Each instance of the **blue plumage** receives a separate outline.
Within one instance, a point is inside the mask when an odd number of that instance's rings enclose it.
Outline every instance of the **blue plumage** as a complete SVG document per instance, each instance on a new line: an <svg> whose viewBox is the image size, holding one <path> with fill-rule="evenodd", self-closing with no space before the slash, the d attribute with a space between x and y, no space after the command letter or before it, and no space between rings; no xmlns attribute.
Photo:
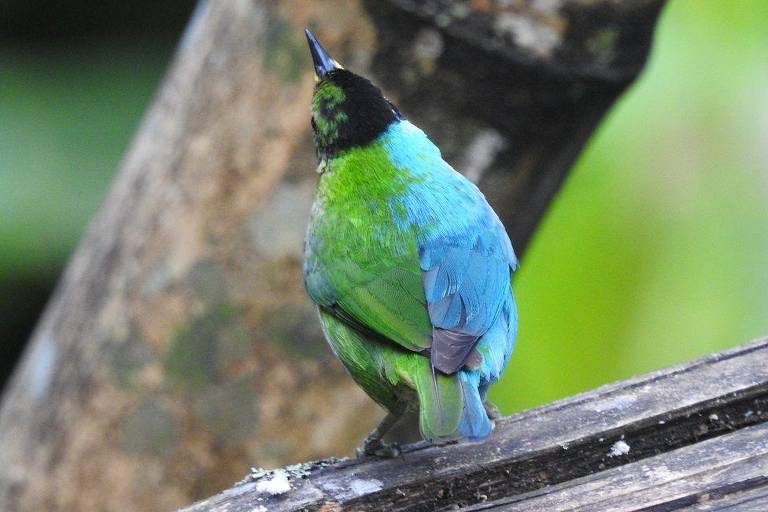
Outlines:
<svg viewBox="0 0 768 512"><path fill-rule="evenodd" d="M454 343L464 346L454 351L445 368L438 368L450 374L463 364L468 352L475 346L482 357L479 369L459 371L466 403L466 413L459 429L469 438L484 438L490 427L483 404L487 387L499 378L512 351L517 328L517 314L510 283L510 276L517 266L517 259L505 229L476 186L461 176L443 160L439 150L422 131L407 121L403 120L392 124L380 139L395 167L407 169L414 179L409 185L407 194L392 198L391 211L406 211L400 222L416 227L419 251L419 260L430 319L436 330L445 330L462 335Z"/></svg>
<svg viewBox="0 0 768 512"><path fill-rule="evenodd" d="M400 221L415 230L418 242L420 267L423 272L423 283L431 323L436 328L454 332L454 344L464 344L468 349L451 360L457 367L477 340L490 329L503 312L512 324L507 332L513 340L516 329L516 317L510 313L515 307L510 286L510 274L517 266L517 260L505 229L478 189L443 160L439 150L422 131L405 119L392 124L380 138L394 166L408 170L413 179L408 186L408 193L392 197L390 210L406 212ZM499 361L505 363L511 349L503 343L492 349L507 355ZM455 368L442 368L448 373L455 372ZM498 375L500 369L486 373ZM464 336L456 341L456 334Z"/></svg>

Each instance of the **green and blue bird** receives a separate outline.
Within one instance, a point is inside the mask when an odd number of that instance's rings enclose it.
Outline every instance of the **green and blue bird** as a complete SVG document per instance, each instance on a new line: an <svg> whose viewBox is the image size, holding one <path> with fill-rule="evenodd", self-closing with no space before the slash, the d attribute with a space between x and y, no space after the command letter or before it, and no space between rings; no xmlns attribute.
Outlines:
<svg viewBox="0 0 768 512"><path fill-rule="evenodd" d="M317 79L312 100L312 123L320 176L305 245L304 279L307 291L317 305L323 329L330 346L355 381L389 413L365 441L359 453L385 455L398 454L396 444L383 441L403 417L417 418L421 437L434 444L461 439L482 440L491 434L496 409L485 399L489 388L501 375L513 349L517 327L517 313L510 281L518 262L505 229L479 189L443 160L440 150L368 80L341 67L306 30Z"/></svg>

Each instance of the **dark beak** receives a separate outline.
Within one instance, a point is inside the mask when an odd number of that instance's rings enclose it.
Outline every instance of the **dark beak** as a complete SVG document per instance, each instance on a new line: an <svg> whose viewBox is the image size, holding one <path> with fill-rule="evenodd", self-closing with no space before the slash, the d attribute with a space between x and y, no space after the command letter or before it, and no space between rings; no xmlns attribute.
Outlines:
<svg viewBox="0 0 768 512"><path fill-rule="evenodd" d="M319 79L325 76L329 72L335 69L340 69L341 67L328 53L317 40L310 30L305 28L305 32L313 60L316 75Z"/></svg>

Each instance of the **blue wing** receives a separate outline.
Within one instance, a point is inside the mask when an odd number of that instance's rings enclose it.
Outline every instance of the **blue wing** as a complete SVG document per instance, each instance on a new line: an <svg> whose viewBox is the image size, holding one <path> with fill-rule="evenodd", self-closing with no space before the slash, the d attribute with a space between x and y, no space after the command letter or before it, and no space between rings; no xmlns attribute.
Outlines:
<svg viewBox="0 0 768 512"><path fill-rule="evenodd" d="M498 218L478 191L479 197L472 211L459 213L471 217L457 224L464 226L461 230L445 235L440 234L427 238L421 246L419 253L423 284L431 322L434 327L431 351L433 364L439 370L450 375L464 365L477 340L495 323L510 293L510 277L517 264L510 240Z"/></svg>
<svg viewBox="0 0 768 512"><path fill-rule="evenodd" d="M480 337L491 328L505 306L512 304L510 276L518 264L512 246L504 227L479 190L443 160L439 150L422 131L406 121L395 124L388 139L383 140L395 167L406 169L416 178L409 188L409 194L394 211L404 211L407 222L416 227L422 280L432 329L431 355L434 367L445 373L453 373L471 359L472 350Z"/></svg>

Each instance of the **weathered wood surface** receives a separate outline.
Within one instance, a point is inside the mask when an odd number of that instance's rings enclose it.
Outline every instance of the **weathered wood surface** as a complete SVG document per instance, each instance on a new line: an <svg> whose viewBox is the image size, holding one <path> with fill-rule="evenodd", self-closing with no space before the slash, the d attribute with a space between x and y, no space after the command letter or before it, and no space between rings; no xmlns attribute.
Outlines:
<svg viewBox="0 0 768 512"><path fill-rule="evenodd" d="M768 511L768 424L762 423L692 445L571 481L512 497L477 504L466 509L473 512L511 510L518 512L531 512L595 511L730 510L738 504L740 510L752 510L762 512Z"/></svg>
<svg viewBox="0 0 768 512"><path fill-rule="evenodd" d="M601 388L500 420L489 443L420 448L405 453L401 459L348 461L313 470L306 478L293 478L291 491L274 495L262 490L273 474L237 486L189 508L184 512L252 511L262 506L271 511L312 510L376 510L399 511L448 510L454 507L467 507L471 510L518 510L522 511L597 510L677 510L686 507L719 510L745 502L765 504L768 481L768 338L696 361Z"/></svg>
<svg viewBox="0 0 768 512"><path fill-rule="evenodd" d="M121 165L116 180L68 268L5 395L0 413L0 504L1 510L169 510L223 489L252 465L272 466L350 451L382 413L347 377L324 344L315 315L303 292L300 267L303 236L316 176L307 112L314 79L301 29L309 24L336 58L351 68L373 77L416 123L424 128L442 148L447 159L479 183L501 215L521 253L574 158L610 104L639 73L648 54L654 22L664 0L549 0L545 2L467 2L218 0L200 4L168 74Z"/></svg>

